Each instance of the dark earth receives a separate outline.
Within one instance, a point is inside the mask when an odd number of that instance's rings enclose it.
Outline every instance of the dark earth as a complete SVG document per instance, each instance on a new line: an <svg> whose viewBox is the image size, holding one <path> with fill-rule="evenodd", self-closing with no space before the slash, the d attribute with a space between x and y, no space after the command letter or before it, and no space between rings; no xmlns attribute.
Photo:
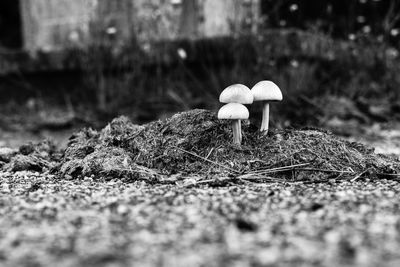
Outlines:
<svg viewBox="0 0 400 267"><path fill-rule="evenodd" d="M17 149L0 149L1 178L0 199L0 261L3 266L261 266L399 266L400 248L399 185L400 161L394 157L376 154L373 149L359 143L346 141L327 131L314 128L273 130L266 136L259 134L257 125L243 124L243 146L232 145L230 123L217 121L215 113L203 110L192 110L166 119L139 126L120 116L100 131L84 129L72 135L65 150L61 150L49 141L24 145Z"/></svg>

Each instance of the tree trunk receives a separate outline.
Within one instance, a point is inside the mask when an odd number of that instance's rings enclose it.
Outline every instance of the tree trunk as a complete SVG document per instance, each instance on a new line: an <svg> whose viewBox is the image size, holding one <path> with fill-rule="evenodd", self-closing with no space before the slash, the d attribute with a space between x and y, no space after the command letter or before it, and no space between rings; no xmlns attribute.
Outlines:
<svg viewBox="0 0 400 267"><path fill-rule="evenodd" d="M183 38L187 38L191 39L196 37L198 33L198 24L199 20L198 15L198 11L197 0L183 0L182 5L182 11L180 23L180 30L179 37Z"/></svg>

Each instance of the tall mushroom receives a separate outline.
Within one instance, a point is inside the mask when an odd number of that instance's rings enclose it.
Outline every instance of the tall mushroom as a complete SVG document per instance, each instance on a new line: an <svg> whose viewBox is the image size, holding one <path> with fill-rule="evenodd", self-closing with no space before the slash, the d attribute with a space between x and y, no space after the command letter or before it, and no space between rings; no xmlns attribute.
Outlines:
<svg viewBox="0 0 400 267"><path fill-rule="evenodd" d="M233 142L235 144L241 145L241 127L240 120L249 118L249 112L247 108L242 104L238 103L229 103L221 107L218 113L218 119L227 119L232 120Z"/></svg>
<svg viewBox="0 0 400 267"><path fill-rule="evenodd" d="M260 131L267 135L269 126L269 102L281 101L283 99L282 92L276 84L271 81L259 81L251 90L251 94L252 92L255 101L261 101L263 105L262 114L262 121Z"/></svg>
<svg viewBox="0 0 400 267"><path fill-rule="evenodd" d="M252 104L253 102L253 96L249 88L246 86L242 84L233 84L224 89L220 95L219 100L222 103L229 103L248 104ZM241 126L241 122L242 121L238 120L239 136L239 144L240 144L242 140Z"/></svg>

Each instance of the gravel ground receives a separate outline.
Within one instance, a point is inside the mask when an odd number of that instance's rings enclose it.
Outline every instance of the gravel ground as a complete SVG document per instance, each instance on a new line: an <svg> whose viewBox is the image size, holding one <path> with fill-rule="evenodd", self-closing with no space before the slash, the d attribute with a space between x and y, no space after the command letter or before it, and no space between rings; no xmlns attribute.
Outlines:
<svg viewBox="0 0 400 267"><path fill-rule="evenodd" d="M400 185L397 181L381 180L377 181L361 180L355 182L333 181L326 183L278 183L260 184L252 183L222 187L182 187L170 185L152 185L141 182L127 184L119 181L99 182L89 178L74 181L60 180L54 176L28 172L19 172L15 174L0 173L0 266L133 266L228 266L308 266L312 265L339 266L400 266Z"/></svg>

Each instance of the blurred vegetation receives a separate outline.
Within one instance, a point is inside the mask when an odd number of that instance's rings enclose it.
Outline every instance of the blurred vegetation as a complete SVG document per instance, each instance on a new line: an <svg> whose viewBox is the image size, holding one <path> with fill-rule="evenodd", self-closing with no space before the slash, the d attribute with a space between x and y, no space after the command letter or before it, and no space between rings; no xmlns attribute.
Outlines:
<svg viewBox="0 0 400 267"><path fill-rule="evenodd" d="M19 15L19 1L11 0L1 0L0 3L0 52L2 47L13 48L20 48L22 44L21 27L21 21Z"/></svg>
<svg viewBox="0 0 400 267"><path fill-rule="evenodd" d="M400 66L397 49L386 42L380 42L374 38L365 37L352 41L333 38L321 32L312 32L295 29L277 29L265 31L258 36L246 36L239 38L224 38L194 42L184 41L154 44L148 44L147 48L155 53L145 53L140 45L133 49L131 45L117 51L104 46L100 52L98 46L89 49L82 59L86 59L85 67L86 86L96 91L98 108L113 114L130 112L132 117L138 121L147 121L174 112L196 108L218 109L218 95L224 88L233 83L243 83L250 87L260 80L267 79L275 81L283 90L285 97L285 103L276 105L272 108L278 110L279 123L288 125L323 124L336 118L366 123L373 121L388 121L399 117L400 79L398 75Z"/></svg>
<svg viewBox="0 0 400 267"><path fill-rule="evenodd" d="M218 109L218 94L227 86L233 83L243 83L250 87L260 80L267 79L275 81L283 90L286 102L273 106L273 119L277 125L334 124L336 119L363 123L400 119L400 67L398 45L400 4L396 1L363 0L343 1L329 1L315 0L305 1L287 0L273 1L263 0L262 5L263 16L260 25L261 33L254 37L245 32L237 35L242 37L219 38L211 40L139 43L135 40L121 43L113 32L99 27L100 23L93 27L93 43L84 49L72 48L66 52L68 61L80 66L82 71L77 74L81 83L63 89L63 99L67 99L69 107L90 106L109 118L118 114L128 114L134 121L143 122L166 116L170 113L195 108Z"/></svg>
<svg viewBox="0 0 400 267"><path fill-rule="evenodd" d="M399 29L400 25L399 21L400 1L371 0L309 0L305 1L297 0L282 0L278 1L262 0L262 12L264 16L263 22L266 27L292 28L296 28L304 30L322 32L335 38L349 39L353 40L360 36L366 35L373 36L379 40L397 44L399 40Z"/></svg>

